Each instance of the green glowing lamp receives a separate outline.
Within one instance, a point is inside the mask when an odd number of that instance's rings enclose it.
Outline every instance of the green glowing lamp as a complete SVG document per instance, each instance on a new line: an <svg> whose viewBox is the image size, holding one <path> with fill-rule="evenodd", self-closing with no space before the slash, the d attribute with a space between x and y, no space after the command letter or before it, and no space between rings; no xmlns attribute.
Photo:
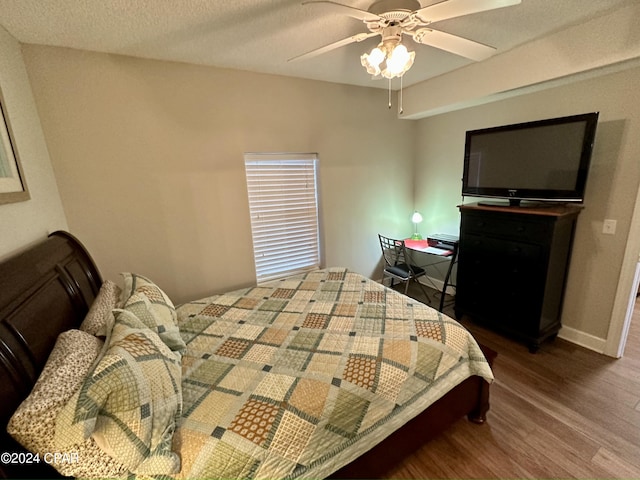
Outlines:
<svg viewBox="0 0 640 480"><path fill-rule="evenodd" d="M416 240L421 240L422 236L418 232L418 224L423 221L423 217L422 216L418 211L414 211L414 212L411 218L412 223L414 223L415 230L411 238L411 239Z"/></svg>

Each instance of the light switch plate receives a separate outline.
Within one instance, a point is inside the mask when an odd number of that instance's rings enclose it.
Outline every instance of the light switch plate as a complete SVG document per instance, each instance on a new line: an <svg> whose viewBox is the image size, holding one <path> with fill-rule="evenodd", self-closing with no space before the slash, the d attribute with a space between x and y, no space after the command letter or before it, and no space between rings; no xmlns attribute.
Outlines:
<svg viewBox="0 0 640 480"><path fill-rule="evenodd" d="M603 223L603 231L602 229L603 234L615 235L617 221L613 219L605 219Z"/></svg>

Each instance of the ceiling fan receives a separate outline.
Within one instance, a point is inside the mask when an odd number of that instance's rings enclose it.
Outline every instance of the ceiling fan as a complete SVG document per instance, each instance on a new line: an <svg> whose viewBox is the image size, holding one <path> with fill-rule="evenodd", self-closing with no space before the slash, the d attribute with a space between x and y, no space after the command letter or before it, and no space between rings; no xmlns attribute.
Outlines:
<svg viewBox="0 0 640 480"><path fill-rule="evenodd" d="M431 46L477 61L483 60L495 54L496 48L455 35L430 28L432 23L461 16L519 4L522 0L446 0L423 8L418 0L377 0L366 11L329 0L305 0L302 5L319 4L336 11L363 21L369 31L356 34L295 57L289 61L308 59L352 43L360 42L380 34L382 38L378 46L369 53L361 55L361 62L370 74L387 78L400 77L412 66L416 52L409 52L401 42L403 35L409 36L417 43Z"/></svg>

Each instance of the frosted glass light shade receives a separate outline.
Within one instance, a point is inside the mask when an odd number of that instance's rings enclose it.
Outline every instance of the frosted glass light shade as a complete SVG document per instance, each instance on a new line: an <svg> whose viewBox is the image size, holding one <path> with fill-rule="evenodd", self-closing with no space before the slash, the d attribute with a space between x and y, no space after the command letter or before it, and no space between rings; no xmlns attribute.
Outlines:
<svg viewBox="0 0 640 480"><path fill-rule="evenodd" d="M399 43L393 50L387 58L386 69L387 74L383 76L390 78L402 76L402 75L412 67L415 56L415 52L408 52L407 47Z"/></svg>
<svg viewBox="0 0 640 480"><path fill-rule="evenodd" d="M368 54L364 53L361 57L361 63L366 69L369 74L376 75L380 75L381 72L380 65L385 59L385 53L380 47L376 47Z"/></svg>
<svg viewBox="0 0 640 480"><path fill-rule="evenodd" d="M375 76L379 75L389 79L396 77L400 77L410 69L414 62L415 56L415 52L408 52L407 47L400 43L394 46L381 43L369 53L361 55L361 63L368 73Z"/></svg>
<svg viewBox="0 0 640 480"><path fill-rule="evenodd" d="M411 239L416 240L421 240L422 238L421 234L417 231L418 222L419 223L423 221L423 217L422 216L418 211L414 211L414 212L411 218L412 223L414 223L415 229L414 233L411 238Z"/></svg>

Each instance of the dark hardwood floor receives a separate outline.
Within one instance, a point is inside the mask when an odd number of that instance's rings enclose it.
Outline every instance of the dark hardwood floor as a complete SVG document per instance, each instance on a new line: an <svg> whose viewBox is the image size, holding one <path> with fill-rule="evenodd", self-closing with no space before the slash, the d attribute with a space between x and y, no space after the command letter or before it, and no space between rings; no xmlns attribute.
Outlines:
<svg viewBox="0 0 640 480"><path fill-rule="evenodd" d="M531 355L525 345L506 339L463 318L462 322L479 341L499 353L494 366L495 381L491 388L491 407L486 424L479 426L462 419L441 436L422 447L394 470L383 474L387 478L609 478L640 479L640 303L637 302L624 357L620 359L612 359L560 339L543 344L538 353ZM420 300L421 292L416 288L408 292ZM445 313L453 317L452 303L445 307ZM438 307L438 299L433 299L432 306Z"/></svg>

